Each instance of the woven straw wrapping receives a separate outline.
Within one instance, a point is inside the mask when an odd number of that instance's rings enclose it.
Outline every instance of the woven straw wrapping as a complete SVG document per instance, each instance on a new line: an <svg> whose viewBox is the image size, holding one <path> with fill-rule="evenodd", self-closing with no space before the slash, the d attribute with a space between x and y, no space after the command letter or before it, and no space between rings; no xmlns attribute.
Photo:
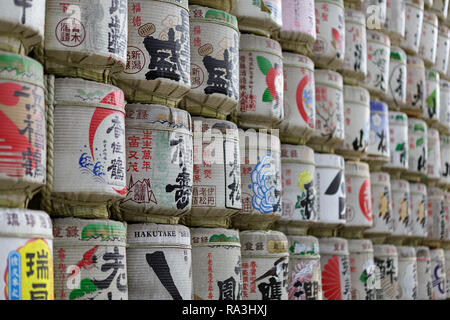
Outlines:
<svg viewBox="0 0 450 320"><path fill-rule="evenodd" d="M54 132L52 168L53 176L50 183L47 187L51 195L51 200L45 209L53 215L62 216L71 216L95 218L107 218L109 215L106 209L109 204L123 197L126 192L125 174L126 176L124 120L124 107L123 92L117 88L112 86L74 78L60 78L55 80L54 89Z"/></svg>
<svg viewBox="0 0 450 320"><path fill-rule="evenodd" d="M433 68L436 61L437 46L438 38L438 17L433 13L425 12L423 19L422 32L420 39L420 43L418 52L418 56L423 60L426 66Z"/></svg>
<svg viewBox="0 0 450 320"><path fill-rule="evenodd" d="M348 240L350 257L350 261L352 296L352 300L377 300L377 293L380 288L381 283L377 281L376 268L374 261L374 256L372 242L366 239L362 240Z"/></svg>
<svg viewBox="0 0 450 320"><path fill-rule="evenodd" d="M322 300L322 287L319 248L319 243L317 238L310 236L287 236L289 244L289 271L288 294L289 300Z"/></svg>
<svg viewBox="0 0 450 320"><path fill-rule="evenodd" d="M199 6L189 6L190 11L191 85L191 89L184 99L180 106L186 109L192 114L224 119L237 108L239 96L239 34L236 17L221 11Z"/></svg>
<svg viewBox="0 0 450 320"><path fill-rule="evenodd" d="M282 186L280 152L280 143L278 138L274 135L267 134L262 132L257 133L253 130L241 131L239 133L241 165L240 164L241 173L242 210L232 217L233 226L241 230L246 229L263 230L268 229L270 225L280 218L282 211L282 199L281 194Z"/></svg>
<svg viewBox="0 0 450 320"><path fill-rule="evenodd" d="M438 126L441 133L446 134L450 133L450 82L446 80L440 79L440 100L439 121Z"/></svg>
<svg viewBox="0 0 450 320"><path fill-rule="evenodd" d="M69 218L53 219L55 275L55 300L128 300L126 245L126 225L120 222L105 220Z"/></svg>
<svg viewBox="0 0 450 320"><path fill-rule="evenodd" d="M192 300L191 239L189 230L186 226L176 225L139 224L129 224L127 230L127 265L129 300Z"/></svg>
<svg viewBox="0 0 450 320"><path fill-rule="evenodd" d="M376 162L382 162L383 164L389 162L390 156L389 122L389 113L387 104L383 102L375 101L370 101L370 130L369 137L368 154L367 161Z"/></svg>
<svg viewBox="0 0 450 320"><path fill-rule="evenodd" d="M427 247L421 246L419 247L415 247L417 259L417 275L418 281L417 300L432 300L432 286L433 288L432 279L431 260L430 253L430 249Z"/></svg>
<svg viewBox="0 0 450 320"><path fill-rule="evenodd" d="M433 240L437 241L446 239L446 233L447 229L446 225L450 222L446 219L445 206L445 195L441 188L428 188L427 197L427 213L426 224L427 234L426 236L428 240Z"/></svg>
<svg viewBox="0 0 450 320"><path fill-rule="evenodd" d="M232 9L236 6L236 2L239 0L224 0L220 1L214 0L190 0L189 3L191 5L199 5L208 7L224 11L230 13Z"/></svg>
<svg viewBox="0 0 450 320"><path fill-rule="evenodd" d="M437 181L440 179L441 167L440 138L438 130L429 127L428 132L428 156L427 160L426 179L429 181Z"/></svg>
<svg viewBox="0 0 450 320"><path fill-rule="evenodd" d="M392 236L406 238L404 237L410 236L412 232L411 227L412 224L411 219L410 190L410 186L409 182L405 180L391 179L391 186L393 209L392 220L393 218L393 229Z"/></svg>
<svg viewBox="0 0 450 320"><path fill-rule="evenodd" d="M0 284L0 300L54 300L53 250L52 221L46 212L23 209L16 209L0 208L0 268L2 275L2 280Z"/></svg>
<svg viewBox="0 0 450 320"><path fill-rule="evenodd" d="M422 28L423 22L424 11L423 0L405 0L405 10L406 15L405 28L405 35L401 41L400 46L409 54L417 54L419 48Z"/></svg>
<svg viewBox="0 0 450 320"><path fill-rule="evenodd" d="M239 141L238 127L233 123L228 121L197 117L193 117L195 147L193 176L192 207L188 215L183 217L183 223L190 226L205 227L228 227L231 222L230 217L241 209L241 187Z"/></svg>
<svg viewBox="0 0 450 320"><path fill-rule="evenodd" d="M388 88L387 93L385 98L389 105L391 109L398 110L406 104L407 71L407 57L404 51L400 48L395 46L391 46L390 54Z"/></svg>
<svg viewBox="0 0 450 320"><path fill-rule="evenodd" d="M126 63L127 54L126 50L127 42L127 0L114 1L106 0L97 0L93 1L83 0L69 0L62 3L58 0L47 0L45 32L45 47L44 56L46 72L63 76L78 77L101 82L110 82L113 74L121 71Z"/></svg>
<svg viewBox="0 0 450 320"><path fill-rule="evenodd" d="M315 0L316 25L317 35L312 51L313 59L317 68L318 67L335 70L341 67L344 60L345 50L345 20L343 0Z"/></svg>
<svg viewBox="0 0 450 320"><path fill-rule="evenodd" d="M405 1L391 0L387 0L386 13L386 21L384 25L384 32L389 36L391 40L391 44L396 45L400 45L401 41L405 34L406 14L405 5Z"/></svg>
<svg viewBox="0 0 450 320"><path fill-rule="evenodd" d="M278 42L264 37L248 34L242 34L240 38L240 80L239 84L240 90L240 105L233 115L234 120L241 128L267 129L276 128L284 118L283 104L284 102L284 91L283 64L281 48Z"/></svg>
<svg viewBox="0 0 450 320"><path fill-rule="evenodd" d="M46 121L43 76L43 67L33 59L11 53L0 51L0 121L1 125L0 132L0 206L7 207L26 207L33 195L45 184L46 178Z"/></svg>
<svg viewBox="0 0 450 320"><path fill-rule="evenodd" d="M305 144L314 131L315 123L315 92L314 69L314 64L308 57L283 51L283 70L285 79L284 88L284 118L280 126L280 138L282 142L294 144Z"/></svg>
<svg viewBox="0 0 450 320"><path fill-rule="evenodd" d="M417 300L418 290L417 263L416 254L414 247L396 246L398 254L398 291L397 300Z"/></svg>
<svg viewBox="0 0 450 320"><path fill-rule="evenodd" d="M380 274L380 285L381 283L380 291L377 292L377 300L396 300L398 289L398 256L396 247L391 245L373 245L374 251L374 261Z"/></svg>
<svg viewBox="0 0 450 320"><path fill-rule="evenodd" d="M171 0L155 1L147 0L131 4L128 9L128 37L127 60L125 68L121 73L114 76L113 83L122 89L127 100L134 102L149 103L168 105L174 107L189 90L191 86L190 73L190 45L188 1L184 0L177 1Z"/></svg>
<svg viewBox="0 0 450 320"><path fill-rule="evenodd" d="M427 197L427 189L426 185L419 183L410 183L411 219L411 236L416 237L425 238L427 235Z"/></svg>
<svg viewBox="0 0 450 320"><path fill-rule="evenodd" d="M193 296L195 300L242 300L241 247L238 230L215 228L191 228L192 260Z"/></svg>
<svg viewBox="0 0 450 320"><path fill-rule="evenodd" d="M431 70L427 69L425 72L426 76L425 88L424 92L425 96L425 104L423 109L422 118L430 125L437 125L439 120L440 110L440 76L438 72Z"/></svg>
<svg viewBox="0 0 450 320"><path fill-rule="evenodd" d="M417 119L409 117L408 120L408 128L409 150L409 159L408 172L411 172L415 174L425 174L428 160L428 127L426 123L422 120Z"/></svg>
<svg viewBox="0 0 450 320"><path fill-rule="evenodd" d="M44 38L45 8L45 0L39 1L4 1L0 15L0 50L8 51L20 54L27 54L35 47L41 45Z"/></svg>
<svg viewBox="0 0 450 320"><path fill-rule="evenodd" d="M409 157L408 124L408 116L402 112L389 111L389 123L390 157L390 161L384 164L384 168L394 171L399 170L407 170L409 166Z"/></svg>
<svg viewBox="0 0 450 320"><path fill-rule="evenodd" d="M431 279L433 287L432 290L432 300L446 300L447 296L446 295L446 278L445 253L443 249L434 249L430 250L431 260L431 269L432 279Z"/></svg>
<svg viewBox="0 0 450 320"><path fill-rule="evenodd" d="M445 77L447 72L448 64L448 59L450 51L450 31L448 27L442 24L439 24L437 45L436 48L436 59L434 69L440 73L441 78Z"/></svg>
<svg viewBox="0 0 450 320"><path fill-rule="evenodd" d="M165 106L159 105L127 104L126 111L127 193L120 205L120 212L115 212L119 217L127 221L135 221L174 224L178 223L180 216L190 210L192 198L192 175L193 171L192 150L193 143L192 138L192 124L190 115L186 111Z"/></svg>
<svg viewBox="0 0 450 320"><path fill-rule="evenodd" d="M441 163L441 176L439 181L442 186L449 186L450 184L450 136L442 135L440 137L440 141Z"/></svg>

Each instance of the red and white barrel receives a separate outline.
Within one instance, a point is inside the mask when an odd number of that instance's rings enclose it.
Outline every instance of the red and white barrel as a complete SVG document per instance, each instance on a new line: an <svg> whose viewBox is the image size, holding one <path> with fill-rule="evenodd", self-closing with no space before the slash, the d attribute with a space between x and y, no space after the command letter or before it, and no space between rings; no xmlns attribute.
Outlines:
<svg viewBox="0 0 450 320"><path fill-rule="evenodd" d="M128 266L126 252L126 240L127 233L125 223L104 219L92 219L62 218L53 220L54 252L53 256L55 268L55 300L128 300L127 268Z"/></svg>
<svg viewBox="0 0 450 320"><path fill-rule="evenodd" d="M241 209L241 178L238 127L233 123L228 121L209 118L193 117L194 139L194 152L192 202L192 207L188 215L183 216L183 223L190 226L207 227L227 227L230 223L230 217Z"/></svg>
<svg viewBox="0 0 450 320"><path fill-rule="evenodd" d="M411 221L412 217L410 200L411 202L410 189L410 185L408 181L404 180L395 179L391 179L391 187L393 203L393 212L392 216L393 224L393 231L391 236L394 238L405 238L410 236L412 232L411 229Z"/></svg>
<svg viewBox="0 0 450 320"><path fill-rule="evenodd" d="M191 228L192 260L192 268L193 300L242 300L242 275L246 268L252 282L256 281L256 265L242 266L241 261L241 245L238 231L233 229L211 228ZM256 284L249 289L256 291Z"/></svg>
<svg viewBox="0 0 450 320"><path fill-rule="evenodd" d="M423 246L415 247L417 259L417 277L418 281L417 294L417 300L432 300L432 276L431 263L430 248Z"/></svg>
<svg viewBox="0 0 450 320"><path fill-rule="evenodd" d="M241 171L242 210L232 217L233 226L238 229L249 229L264 230L281 217L282 209L282 199L281 195L282 189L280 152L280 141L275 135L267 134L263 132L257 132L250 129L245 131L240 130L239 134L241 166L240 164Z"/></svg>
<svg viewBox="0 0 450 320"><path fill-rule="evenodd" d="M283 68L282 52L279 43L273 40L260 36L249 34L242 34L240 38L240 81L239 85L240 89L240 103L237 113L237 122L239 126L244 128L267 129L272 128L280 124L284 117L283 106L284 89Z"/></svg>
<svg viewBox="0 0 450 320"><path fill-rule="evenodd" d="M440 100L439 117L439 121L437 125L436 125L442 133L447 134L450 132L450 82L441 78L440 83Z"/></svg>
<svg viewBox="0 0 450 320"><path fill-rule="evenodd" d="M402 106L400 110L412 116L418 117L422 116L424 109L426 105L425 87L426 83L426 77L424 63L420 58L408 55L407 58L407 75L406 98L406 105Z"/></svg>
<svg viewBox="0 0 450 320"><path fill-rule="evenodd" d="M388 106L386 103L378 101L370 101L370 108L371 112L370 117L370 127L368 151L368 155L366 160L372 163L385 163L389 162L390 156L389 122L389 113Z"/></svg>
<svg viewBox="0 0 450 320"><path fill-rule="evenodd" d="M344 107L343 78L339 73L329 70L315 69L315 76L316 120L314 133L308 141L308 145L312 147L316 150L325 151L331 151L336 147L342 144L345 138L344 123Z"/></svg>
<svg viewBox="0 0 450 320"><path fill-rule="evenodd" d="M445 187L450 186L450 136L445 135L441 135L440 138L441 161L441 173L440 177L439 184Z"/></svg>
<svg viewBox="0 0 450 320"><path fill-rule="evenodd" d="M440 19L444 20L448 17L447 16L449 5L449 0L433 0L432 7L431 5L430 11L434 12Z"/></svg>
<svg viewBox="0 0 450 320"><path fill-rule="evenodd" d="M387 0L386 7L386 21L384 25L384 32L389 35L392 44L398 46L401 42L405 34L406 14L405 5L405 1L391 0Z"/></svg>
<svg viewBox="0 0 450 320"><path fill-rule="evenodd" d="M424 4L423 0L405 0L405 13L406 17L405 26L405 34L400 44L401 47L409 54L417 54L419 49L420 41L422 30L424 11Z"/></svg>
<svg viewBox="0 0 450 320"><path fill-rule="evenodd" d="M421 176L426 173L426 169L428 154L428 127L425 121L418 119L409 117L408 120L409 153L409 160L408 173Z"/></svg>
<svg viewBox="0 0 450 320"><path fill-rule="evenodd" d="M400 48L395 46L391 46L390 54L389 69L389 73L388 88L386 96L386 100L389 104L390 108L397 110L403 107L406 103L407 72L407 57L404 51Z"/></svg>
<svg viewBox="0 0 450 320"><path fill-rule="evenodd" d="M436 57L438 37L438 18L436 14L429 12L425 12L423 18L422 33L420 39L420 43L418 52L418 56L422 59L427 67L433 67L436 61Z"/></svg>
<svg viewBox="0 0 450 320"><path fill-rule="evenodd" d="M440 114L440 76L438 72L431 70L426 70L425 95L425 104L423 109L422 118L430 125L438 123Z"/></svg>
<svg viewBox="0 0 450 320"><path fill-rule="evenodd" d="M319 241L317 238L310 236L292 236L288 235L287 237L289 244L289 252L288 299L291 300L322 300L323 295L322 290L322 283L319 248Z"/></svg>
<svg viewBox="0 0 450 320"><path fill-rule="evenodd" d="M316 22L314 0L293 0L282 0L282 26L280 31L275 33L275 37L280 43L283 49L306 55L311 53L312 47L316 39Z"/></svg>
<svg viewBox="0 0 450 320"><path fill-rule="evenodd" d="M358 11L346 8L345 11L345 52L344 61L340 70L344 77L344 82L357 85L363 81L367 74L367 50L366 27L366 18L363 12Z"/></svg>
<svg viewBox="0 0 450 320"><path fill-rule="evenodd" d="M46 0L46 7L44 58L46 73L70 77L78 77L100 82L110 82L113 75L122 71L127 63L128 6L128 0L113 1L99 0L94 2L87 0L69 0L62 2L58 0Z"/></svg>
<svg viewBox="0 0 450 320"><path fill-rule="evenodd" d="M397 246L399 271L398 272L398 291L397 300L417 300L418 296L417 258L416 257L416 253L414 247L401 246Z"/></svg>
<svg viewBox="0 0 450 320"><path fill-rule="evenodd" d="M47 119L44 92L44 75L42 65L30 58L6 52L0 50L0 124L0 185L0 206L7 207L26 207L34 194L39 191L46 182L46 173L47 167L46 163L47 149L46 125Z"/></svg>
<svg viewBox="0 0 450 320"><path fill-rule="evenodd" d="M343 0L315 0L316 37L312 52L313 59L317 67L335 70L340 68L344 62L345 48L345 22L344 5Z"/></svg>
<svg viewBox="0 0 450 320"><path fill-rule="evenodd" d="M367 151L369 143L370 123L370 95L368 91L361 87L344 85L344 94L345 138L343 144L335 151L340 154L341 154L345 157L351 159L355 158L358 159L367 155Z"/></svg>
<svg viewBox="0 0 450 320"><path fill-rule="evenodd" d="M377 290L376 286L377 282L376 277L376 266L374 262L374 252L372 242L367 239L355 239L351 240L348 240L350 259L351 281L352 300L377 300L376 297Z"/></svg>
<svg viewBox="0 0 450 320"><path fill-rule="evenodd" d="M424 239L427 235L427 188L425 184L419 183L410 183L410 195L411 217L411 236L415 238L419 238Z"/></svg>
<svg viewBox="0 0 450 320"><path fill-rule="evenodd" d="M427 239L433 241L442 241L446 239L447 226L448 220L446 219L445 204L445 195L443 190L439 188L434 187L428 188L427 199L427 217L426 222L427 226Z"/></svg>
<svg viewBox="0 0 450 320"><path fill-rule="evenodd" d="M440 178L441 170L441 159L440 140L439 131L433 128L428 128L428 153L426 173L426 179L429 181L434 181L438 182Z"/></svg>
<svg viewBox="0 0 450 320"><path fill-rule="evenodd" d="M446 284L447 286L446 274L445 253L443 249L430 249L431 261L432 289L432 300L447 300L447 294Z"/></svg>
<svg viewBox="0 0 450 320"><path fill-rule="evenodd" d="M305 144L314 132L316 117L315 112L316 106L314 68L314 64L311 59L305 56L287 52L283 52L284 90L284 118L280 125L280 138L283 143L301 144Z"/></svg>
<svg viewBox="0 0 450 320"><path fill-rule="evenodd" d="M241 253L242 259L241 263L242 269L242 300L265 300L269 299L280 300L288 300L288 270L289 262L288 241L286 237L283 233L276 231L241 231L239 235L241 243Z"/></svg>
<svg viewBox="0 0 450 320"><path fill-rule="evenodd" d="M317 221L318 217L317 206L317 193L315 183L315 164L314 153L311 148L304 146L298 146L282 144L281 149L282 190L282 215L278 223L283 231L287 234L295 234L303 229L303 234L306 234L306 229Z"/></svg>
<svg viewBox="0 0 450 320"><path fill-rule="evenodd" d="M168 225L149 223L142 224L128 224L127 229L127 246L126 251L128 283L128 295L130 300L192 300L192 272L191 241L189 228L181 225Z"/></svg>
<svg viewBox="0 0 450 320"><path fill-rule="evenodd" d="M282 0L265 0L259 1L245 0L235 1L232 7L232 11L231 13L237 17L239 29L242 33L251 33L268 37L274 32L280 29L283 25L282 16Z"/></svg>
<svg viewBox="0 0 450 320"><path fill-rule="evenodd" d="M126 154L126 169L127 189L125 197L120 204L120 218L127 221L165 223L176 224L182 214L190 211L192 199L193 172L192 149L193 144L192 133L192 122L189 113L183 110L160 105L146 104L127 104L126 109L126 142L125 146Z"/></svg>
<svg viewBox="0 0 450 320"><path fill-rule="evenodd" d="M319 238L320 256L320 261L322 273L322 280L323 300L351 300L351 270L349 258L348 241L341 238Z"/></svg>
<svg viewBox="0 0 450 320"><path fill-rule="evenodd" d="M0 271L2 275L2 280L0 283L0 300L54 300L54 269L59 265L54 263L54 251L56 256L57 252L53 248L52 222L48 214L42 211L38 211L25 209L7 208L0 208ZM66 272L65 265L62 272Z"/></svg>
<svg viewBox="0 0 450 320"><path fill-rule="evenodd" d="M53 180L50 187L51 191L51 213L60 216L75 216L81 218L108 218L107 205L124 198L127 192L126 179L127 167L126 152L124 97L121 90L113 86L75 78L56 78L54 86L54 111ZM74 126L74 119L78 120Z"/></svg>
<svg viewBox="0 0 450 320"><path fill-rule="evenodd" d="M192 114L225 119L237 107L239 99L239 32L236 17L222 11L200 6L189 6L190 24L190 54L191 89L185 97L181 105Z"/></svg>
<svg viewBox="0 0 450 320"><path fill-rule="evenodd" d="M392 111L389 111L389 129L390 151L390 162L385 164L384 163L384 168L390 170L390 171L407 170L409 165L409 161L408 152L409 148L408 131L408 116L404 113Z"/></svg>
<svg viewBox="0 0 450 320"><path fill-rule="evenodd" d="M392 245L380 244L381 245L373 244L374 254L374 261L380 275L380 289L377 294L377 300L397 300L398 284L398 255L396 247Z"/></svg>
<svg viewBox="0 0 450 320"><path fill-rule="evenodd" d="M441 78L445 76L448 68L448 64L450 51L450 31L448 27L443 24L439 24L438 35L438 39L436 49L436 59L434 69L440 73Z"/></svg>

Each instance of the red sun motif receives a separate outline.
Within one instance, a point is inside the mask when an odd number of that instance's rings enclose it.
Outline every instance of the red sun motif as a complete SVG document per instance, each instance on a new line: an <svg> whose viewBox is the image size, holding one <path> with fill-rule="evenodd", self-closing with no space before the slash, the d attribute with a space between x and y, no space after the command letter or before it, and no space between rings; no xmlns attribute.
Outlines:
<svg viewBox="0 0 450 320"><path fill-rule="evenodd" d="M282 69L279 67L275 68L272 68L268 70L266 77L266 82L270 93L273 98L279 103L279 96L278 92L279 88L277 88L277 84L276 82L279 77L282 73Z"/></svg>
<svg viewBox="0 0 450 320"><path fill-rule="evenodd" d="M323 266L322 275L322 285L323 293L327 300L342 300L341 281L340 273L339 260L337 256L333 256L332 258L328 259L328 262Z"/></svg>
<svg viewBox="0 0 450 320"><path fill-rule="evenodd" d="M365 217L368 221L372 221L372 214L371 195L370 184L370 180L365 180L361 186L359 193L359 203L361 211Z"/></svg>
<svg viewBox="0 0 450 320"><path fill-rule="evenodd" d="M302 78L297 87L296 94L296 101L299 112L305 122L309 125L310 125L310 118L306 112L305 105L304 107L303 100L303 93L306 86L308 84L309 78L310 77L306 76Z"/></svg>

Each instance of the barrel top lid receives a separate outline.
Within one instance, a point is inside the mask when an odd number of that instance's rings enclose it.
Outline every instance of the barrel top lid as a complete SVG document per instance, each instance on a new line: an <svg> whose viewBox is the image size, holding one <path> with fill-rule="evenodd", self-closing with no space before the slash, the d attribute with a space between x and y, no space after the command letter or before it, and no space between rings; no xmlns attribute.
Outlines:
<svg viewBox="0 0 450 320"><path fill-rule="evenodd" d="M432 188L428 188L427 193L428 197L435 197L444 199L444 191L440 188L434 187L430 187Z"/></svg>
<svg viewBox="0 0 450 320"><path fill-rule="evenodd" d="M182 225L170 225L150 223L142 223L140 224L128 224L127 229L127 244L132 246L137 244L142 245L148 245L153 246L157 245L161 246L182 245L190 247L191 245L191 240L189 228Z"/></svg>
<svg viewBox="0 0 450 320"><path fill-rule="evenodd" d="M240 45L239 50L247 50L251 51L253 50L257 51L261 51L276 55L282 58L282 50L280 44L276 41L267 37L250 34L241 34L240 39Z"/></svg>
<svg viewBox="0 0 450 320"><path fill-rule="evenodd" d="M34 84L43 87L44 76L44 72L43 67L39 62L31 58L24 56L4 51L0 51L0 80L8 79L11 80L21 81Z"/></svg>
<svg viewBox="0 0 450 320"><path fill-rule="evenodd" d="M371 100L370 105L371 112L379 112L388 113L388 106L385 102L377 101L372 101Z"/></svg>
<svg viewBox="0 0 450 320"><path fill-rule="evenodd" d="M252 129L243 130L239 129L239 138L240 146L241 150L246 149L251 150L249 149L256 150L271 150L274 152L280 152L280 144L281 146L280 140L277 136L267 133L263 132L259 132ZM248 137L248 140L245 138Z"/></svg>
<svg viewBox="0 0 450 320"><path fill-rule="evenodd" d="M111 220L67 218L58 218L53 220L54 228L54 241L69 241L72 243L79 245L89 242L89 245L93 244L106 245L121 245L125 246L126 242L127 227L125 223Z"/></svg>
<svg viewBox="0 0 450 320"><path fill-rule="evenodd" d="M299 162L313 164L315 164L314 159L314 152L312 148L305 146L301 145L297 145L281 144L281 160L295 160Z"/></svg>
<svg viewBox="0 0 450 320"><path fill-rule="evenodd" d="M170 3L176 4L182 6L184 8L188 9L188 0L156 0L158 1Z"/></svg>
<svg viewBox="0 0 450 320"><path fill-rule="evenodd" d="M407 56L404 50L399 47L395 46L391 46L390 51L390 59L393 60L397 60L405 64L406 64L407 58Z"/></svg>
<svg viewBox="0 0 450 320"><path fill-rule="evenodd" d="M373 246L374 252L374 256L398 256L397 249L394 245L378 244L374 244Z"/></svg>
<svg viewBox="0 0 450 320"><path fill-rule="evenodd" d="M430 251L430 255L432 260L445 260L445 253L443 249L431 249Z"/></svg>
<svg viewBox="0 0 450 320"><path fill-rule="evenodd" d="M238 24L237 19L235 16L221 10L211 8L198 5L189 5L189 15L190 19L202 20L214 22L217 21L234 28L234 29L238 30Z"/></svg>
<svg viewBox="0 0 450 320"><path fill-rule="evenodd" d="M274 231L270 230L266 231L255 231L241 231L239 235L240 237L242 255L269 255L273 254L277 255L284 254L288 257L288 241L285 235L278 231Z"/></svg>
<svg viewBox="0 0 450 320"><path fill-rule="evenodd" d="M348 176L352 175L361 176L369 178L370 176L369 166L367 163L361 162L350 161L346 161L345 164L345 175Z"/></svg>
<svg viewBox="0 0 450 320"><path fill-rule="evenodd" d="M345 21L348 22L356 22L361 24L365 26L366 24L366 18L363 12L349 8L345 8Z"/></svg>
<svg viewBox="0 0 450 320"><path fill-rule="evenodd" d="M348 247L348 242L346 239L340 238L320 238L319 241L320 253L321 255L326 254L338 254L347 255L349 254Z"/></svg>
<svg viewBox="0 0 450 320"><path fill-rule="evenodd" d="M330 167L335 168L344 169L345 165L344 162L344 158L341 156L333 154L326 154L316 153L314 154L315 162L317 167Z"/></svg>
<svg viewBox="0 0 450 320"><path fill-rule="evenodd" d="M425 184L421 183L409 183L410 191L412 193L427 194L427 186Z"/></svg>
<svg viewBox="0 0 450 320"><path fill-rule="evenodd" d="M437 129L429 127L427 133L429 138L439 139L439 131Z"/></svg>
<svg viewBox="0 0 450 320"><path fill-rule="evenodd" d="M290 65L294 65L299 67L300 68L304 68L308 69L312 71L314 70L314 62L308 57L300 54L282 51L283 58L283 62L284 66Z"/></svg>
<svg viewBox="0 0 450 320"><path fill-rule="evenodd" d="M422 59L415 56L407 55L407 63L408 67L413 66L421 68L425 69L424 64L424 63Z"/></svg>
<svg viewBox="0 0 450 320"><path fill-rule="evenodd" d="M430 257L430 249L428 247L424 246L420 246L415 248L416 250L416 254L417 258L424 258L429 259Z"/></svg>
<svg viewBox="0 0 450 320"><path fill-rule="evenodd" d="M371 30L367 29L369 30L366 30L367 36L367 42L379 42L385 45L386 46L390 47L391 42L389 36L377 31Z"/></svg>
<svg viewBox="0 0 450 320"><path fill-rule="evenodd" d="M364 253L373 252L373 245L371 240L367 239L349 239L348 242L349 250L350 254L355 253Z"/></svg>
<svg viewBox="0 0 450 320"><path fill-rule="evenodd" d="M371 172L370 175L372 184L376 184L382 181L384 181L383 185L384 184L389 184L390 186L390 177L389 173L383 172Z"/></svg>
<svg viewBox="0 0 450 320"><path fill-rule="evenodd" d="M195 117L192 117L193 127L194 132L198 132L207 133L215 136L218 135L222 136L223 135L229 136L238 139L239 134L237 125L230 121L208 118L193 116Z"/></svg>
<svg viewBox="0 0 450 320"><path fill-rule="evenodd" d="M406 192L410 192L410 185L409 181L401 179L391 179L391 187L392 191L397 191L402 192L402 191Z"/></svg>
<svg viewBox="0 0 450 320"><path fill-rule="evenodd" d="M319 257L319 242L318 238L311 236L292 236L288 235L287 237L289 245L289 253L292 255L298 255L308 257L308 256L313 257Z"/></svg>
<svg viewBox="0 0 450 320"><path fill-rule="evenodd" d="M368 90L364 88L356 86L344 85L344 102L350 102L359 103L363 106L369 107L370 103L370 95Z"/></svg>
<svg viewBox="0 0 450 320"><path fill-rule="evenodd" d="M433 26L438 27L438 18L436 14L432 12L426 11L425 12L423 18L424 23L425 21L433 25Z"/></svg>
<svg viewBox="0 0 450 320"><path fill-rule="evenodd" d="M389 123L402 125L407 126L408 118L408 117L405 113L393 111L389 111Z"/></svg>
<svg viewBox="0 0 450 320"><path fill-rule="evenodd" d="M191 240L192 246L201 245L203 244L208 245L212 245L219 244L224 245L228 243L229 245L240 246L239 231L234 229L214 228L190 228L191 236Z"/></svg>
<svg viewBox="0 0 450 320"><path fill-rule="evenodd" d="M397 250L399 259L402 258L416 258L416 252L414 247L404 246L397 246Z"/></svg>
<svg viewBox="0 0 450 320"><path fill-rule="evenodd" d="M324 85L328 85L333 87L337 87L341 90L343 90L343 76L336 72L331 70L319 69L315 69L314 73L315 77L315 80L316 88L318 84Z"/></svg>
<svg viewBox="0 0 450 320"><path fill-rule="evenodd" d="M51 239L53 238L52 233L53 231L52 226L52 222L49 215L46 212L42 211L14 208L0 208L0 237L7 238L17 237L24 238L40 238Z"/></svg>

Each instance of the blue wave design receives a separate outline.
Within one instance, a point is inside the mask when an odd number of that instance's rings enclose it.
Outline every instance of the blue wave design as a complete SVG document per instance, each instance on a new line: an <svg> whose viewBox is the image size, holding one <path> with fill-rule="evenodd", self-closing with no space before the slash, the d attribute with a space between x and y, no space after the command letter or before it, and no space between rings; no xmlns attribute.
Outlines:
<svg viewBox="0 0 450 320"><path fill-rule="evenodd" d="M253 207L262 213L273 213L274 207L277 203L276 188L277 187L274 181L275 174L276 174L270 162L271 158L269 155L265 155L260 162L258 162L255 168L251 174L252 189L254 194L252 199L252 203Z"/></svg>

